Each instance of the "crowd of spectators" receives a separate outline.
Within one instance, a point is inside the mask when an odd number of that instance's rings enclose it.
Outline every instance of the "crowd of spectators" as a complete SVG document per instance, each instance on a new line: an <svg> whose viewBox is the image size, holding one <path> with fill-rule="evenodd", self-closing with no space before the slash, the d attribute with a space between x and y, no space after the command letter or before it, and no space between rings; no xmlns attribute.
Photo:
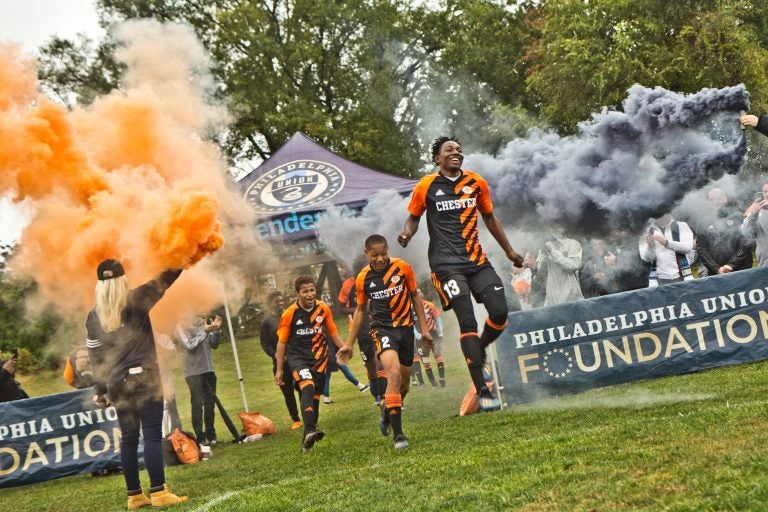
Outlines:
<svg viewBox="0 0 768 512"><path fill-rule="evenodd" d="M540 250L527 252L522 266L513 269L511 284L523 308L538 307L644 288L728 273L768 264L768 180L746 208L738 208L736 202L718 187L707 190L707 207L697 208L695 215L682 215L684 220L665 214L649 221L643 233L635 236L620 233L614 238L592 238L579 241L556 232L540 244Z"/></svg>

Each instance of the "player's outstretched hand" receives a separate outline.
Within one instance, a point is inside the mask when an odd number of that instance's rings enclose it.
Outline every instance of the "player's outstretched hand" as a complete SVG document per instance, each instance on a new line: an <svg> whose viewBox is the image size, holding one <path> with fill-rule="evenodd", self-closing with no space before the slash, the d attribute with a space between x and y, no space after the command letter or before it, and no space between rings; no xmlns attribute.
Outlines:
<svg viewBox="0 0 768 512"><path fill-rule="evenodd" d="M508 258L513 264L514 265L518 267L522 267L523 265L523 260L522 256L517 253L513 248L507 255Z"/></svg>
<svg viewBox="0 0 768 512"><path fill-rule="evenodd" d="M337 362L340 364L346 364L350 358L352 354L352 347L349 345L345 345L338 349L336 354Z"/></svg>
<svg viewBox="0 0 768 512"><path fill-rule="evenodd" d="M430 333L426 333L422 335L422 345L425 351L425 353L428 353L428 349L432 349L434 343L432 335Z"/></svg>

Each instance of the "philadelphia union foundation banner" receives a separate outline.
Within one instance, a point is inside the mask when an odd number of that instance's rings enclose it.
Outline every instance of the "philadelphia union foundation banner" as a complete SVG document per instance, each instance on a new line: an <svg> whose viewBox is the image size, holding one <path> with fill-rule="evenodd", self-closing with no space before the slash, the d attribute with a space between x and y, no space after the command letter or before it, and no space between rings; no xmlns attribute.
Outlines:
<svg viewBox="0 0 768 512"><path fill-rule="evenodd" d="M715 367L768 359L768 268L760 268L542 308L510 313L508 327L496 343L504 388L508 403L528 402L543 397L633 381L687 373Z"/></svg>
<svg viewBox="0 0 768 512"><path fill-rule="evenodd" d="M94 389L88 388L82 390L33 398L12 402L0 403L0 488L16 486L33 483L120 466L119 453L120 432L114 407L103 409L93 404Z"/></svg>

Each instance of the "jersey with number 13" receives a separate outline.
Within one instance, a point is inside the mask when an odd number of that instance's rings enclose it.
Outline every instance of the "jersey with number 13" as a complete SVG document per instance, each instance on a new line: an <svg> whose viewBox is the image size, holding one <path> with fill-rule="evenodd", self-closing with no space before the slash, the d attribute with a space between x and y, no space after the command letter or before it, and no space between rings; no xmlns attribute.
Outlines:
<svg viewBox="0 0 768 512"><path fill-rule="evenodd" d="M478 210L485 215L493 211L488 185L485 179L471 171L461 170L461 175L454 181L437 172L422 178L415 187L408 209L411 215L419 217L426 211L427 215L427 224L430 237L428 255L431 271L436 272L443 270L475 270L489 264L478 237Z"/></svg>

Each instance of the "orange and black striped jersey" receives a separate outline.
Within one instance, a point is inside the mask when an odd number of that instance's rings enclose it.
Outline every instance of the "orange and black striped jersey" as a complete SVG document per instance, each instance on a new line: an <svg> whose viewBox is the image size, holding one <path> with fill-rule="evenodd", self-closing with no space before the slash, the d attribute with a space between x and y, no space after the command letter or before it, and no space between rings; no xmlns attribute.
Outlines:
<svg viewBox="0 0 768 512"><path fill-rule="evenodd" d="M423 298L424 311L425 313L426 325L429 333L436 329L436 318L440 316L439 312L435 305L431 302Z"/></svg>
<svg viewBox="0 0 768 512"><path fill-rule="evenodd" d="M356 279L352 277L348 277L342 284L338 297L339 302L346 307L356 308L358 303L357 298L357 294L355 288L355 283ZM368 331L370 327L370 315L366 313L363 318L360 327L359 332L364 333Z"/></svg>
<svg viewBox="0 0 768 512"><path fill-rule="evenodd" d="M385 268L381 271L374 270L369 265L362 269L356 279L357 304L369 304L369 312L372 318L371 327L396 327L413 325L411 293L415 292L417 288L415 277L412 267L406 262L399 258L390 258Z"/></svg>
<svg viewBox="0 0 768 512"><path fill-rule="evenodd" d="M478 211L484 214L492 213L493 209L487 181L479 175L471 171L463 170L456 180L452 180L437 172L424 177L416 185L408 207L409 214L420 218L427 211L427 224L430 237L428 254L430 266L433 272L448 269L476 269L490 264L481 246L478 235Z"/></svg>
<svg viewBox="0 0 768 512"><path fill-rule="evenodd" d="M337 330L330 307L322 301L316 301L315 307L308 311L302 308L295 302L286 309L281 316L277 331L279 343L287 343L286 352L289 365L293 370L303 364L321 373L326 370L328 359L328 348L326 335L333 336L337 334Z"/></svg>

